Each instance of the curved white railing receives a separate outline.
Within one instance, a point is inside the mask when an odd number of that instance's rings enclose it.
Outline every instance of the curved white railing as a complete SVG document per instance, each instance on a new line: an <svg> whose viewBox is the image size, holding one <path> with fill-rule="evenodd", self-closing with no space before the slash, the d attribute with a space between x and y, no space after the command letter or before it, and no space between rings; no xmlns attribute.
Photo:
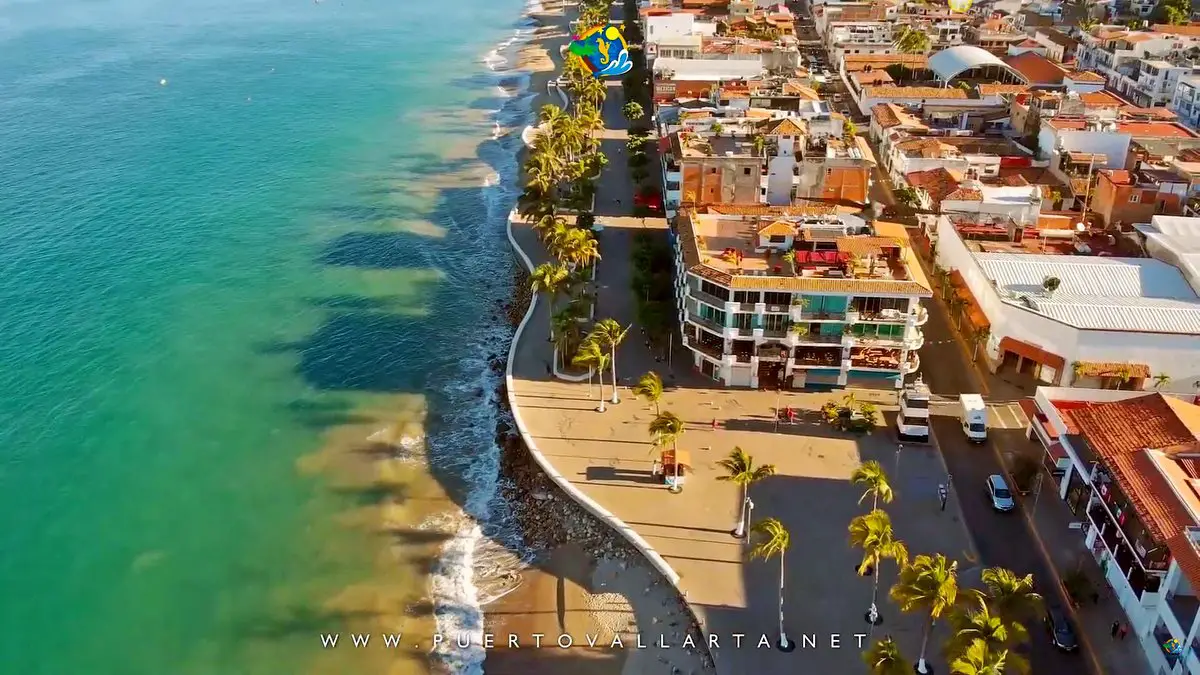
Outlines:
<svg viewBox="0 0 1200 675"><path fill-rule="evenodd" d="M513 368L520 339L537 306L538 298L533 294L528 310L515 331L510 347L506 369L507 396L514 422L530 454L549 478L561 489L584 508L616 531L645 556L648 561L675 586L679 587L680 576L644 538L620 519L585 494L558 472L551 462L538 449L522 418L513 380ZM517 242L512 231L512 218L509 217L506 228L508 238L515 252L529 271L534 269L533 263Z"/></svg>

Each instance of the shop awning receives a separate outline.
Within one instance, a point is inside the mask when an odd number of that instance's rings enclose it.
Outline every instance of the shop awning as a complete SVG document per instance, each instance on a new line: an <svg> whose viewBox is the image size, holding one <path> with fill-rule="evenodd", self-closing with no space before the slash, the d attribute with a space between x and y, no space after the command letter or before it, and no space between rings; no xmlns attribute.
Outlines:
<svg viewBox="0 0 1200 675"><path fill-rule="evenodd" d="M1010 352L1045 366L1052 368L1059 373L1063 372L1066 364L1064 358L1027 342L1004 336L999 343L999 352Z"/></svg>

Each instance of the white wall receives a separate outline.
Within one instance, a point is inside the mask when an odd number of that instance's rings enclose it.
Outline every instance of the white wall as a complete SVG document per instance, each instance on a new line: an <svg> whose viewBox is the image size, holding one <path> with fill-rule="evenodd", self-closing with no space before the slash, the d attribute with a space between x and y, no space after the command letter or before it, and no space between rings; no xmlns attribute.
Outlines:
<svg viewBox="0 0 1200 675"><path fill-rule="evenodd" d="M1039 154L1044 157L1053 157L1058 151L1058 140L1061 139L1062 150L1068 152L1077 152L1105 154L1107 162L1103 167L1099 165L1095 168L1109 168L1118 169L1123 168L1131 140L1131 134L1111 132L1080 130L1057 130L1044 122L1038 135Z"/></svg>
<svg viewBox="0 0 1200 675"><path fill-rule="evenodd" d="M645 23L645 37L648 42L654 42L669 37L684 37L693 34L695 25L695 15L688 13L675 13L667 15L647 16Z"/></svg>
<svg viewBox="0 0 1200 675"><path fill-rule="evenodd" d="M1200 336L1137 332L1081 330L1045 317L1033 311L1003 302L957 234L947 218L940 217L937 228L937 264L947 269L959 271L991 324L991 337L987 344L988 357L994 360L999 358L998 343L1001 338L1009 337L1038 346L1065 359L1069 370L1072 361L1085 361L1147 364L1153 376L1164 372L1173 379L1160 390L1190 395L1196 391L1191 384L1200 379ZM1068 370L1059 382L1064 385L1070 385L1071 374Z"/></svg>

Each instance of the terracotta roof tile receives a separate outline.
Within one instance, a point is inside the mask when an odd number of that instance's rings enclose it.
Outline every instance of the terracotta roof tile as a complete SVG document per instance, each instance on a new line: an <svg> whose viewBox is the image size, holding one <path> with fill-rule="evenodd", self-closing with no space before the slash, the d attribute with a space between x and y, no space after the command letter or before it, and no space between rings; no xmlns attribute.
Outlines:
<svg viewBox="0 0 1200 675"><path fill-rule="evenodd" d="M1034 52L1030 51L1005 58L1003 61L1026 78L1027 82L1032 85L1045 84L1061 84L1066 73L1065 69L1046 58Z"/></svg>
<svg viewBox="0 0 1200 675"><path fill-rule="evenodd" d="M1129 377L1145 379L1151 377L1149 365L1111 362L1098 362L1080 361L1072 364L1078 376L1087 377L1115 377L1124 369L1129 369Z"/></svg>
<svg viewBox="0 0 1200 675"><path fill-rule="evenodd" d="M1169 499L1170 485L1147 450L1160 450L1168 455L1187 450L1192 453L1200 451L1200 441L1195 430L1200 415L1181 406L1197 407L1155 393L1115 402L1079 405L1075 407L1057 406L1070 432L1080 434L1101 459L1154 538L1161 543L1182 530L1181 516L1186 516L1186 508L1176 499ZM1190 423L1185 423L1176 411L1177 406ZM1186 517L1187 525L1194 524L1190 517Z"/></svg>
<svg viewBox="0 0 1200 675"><path fill-rule="evenodd" d="M1001 84L980 84L976 86L982 96L990 96L1006 94L1017 94L1029 91L1030 87L1027 85Z"/></svg>
<svg viewBox="0 0 1200 675"><path fill-rule="evenodd" d="M935 205L940 203L945 197L957 189L958 183L962 180L962 176L943 167L934 169L909 173L904 177L912 187L922 189L928 194Z"/></svg>
<svg viewBox="0 0 1200 675"><path fill-rule="evenodd" d="M794 235L796 230L794 225L786 221L776 221L758 230L758 235L783 235L787 236Z"/></svg>
<svg viewBox="0 0 1200 675"><path fill-rule="evenodd" d="M865 98L886 99L967 99L969 95L964 91L956 87L951 88L912 86L879 86L877 87L865 87L863 90Z"/></svg>
<svg viewBox="0 0 1200 675"><path fill-rule="evenodd" d="M861 258L882 254L883 250L889 248L893 249L901 247L901 242L889 237L869 236L852 236L850 237L840 237L835 240L838 251L848 253L853 256Z"/></svg>
<svg viewBox="0 0 1200 675"><path fill-rule="evenodd" d="M850 167L834 167L826 170L821 192L821 199L840 202L848 201L860 204L866 204L868 200L868 193L870 174L868 167L864 166L854 166Z"/></svg>
<svg viewBox="0 0 1200 675"><path fill-rule="evenodd" d="M889 128L900 124L899 118L895 110L895 105L888 103L881 103L872 107L872 115L876 122L883 128Z"/></svg>
<svg viewBox="0 0 1200 675"><path fill-rule="evenodd" d="M1166 544L1172 556L1192 588L1196 588L1200 583L1200 552L1185 532L1168 538Z"/></svg>
<svg viewBox="0 0 1200 675"><path fill-rule="evenodd" d="M787 135L794 136L805 135L805 130L795 121L789 117L786 117L778 120L772 120L765 123L758 123L763 129L763 133L767 135Z"/></svg>
<svg viewBox="0 0 1200 675"><path fill-rule="evenodd" d="M1151 27L1153 32L1187 36L1200 37L1200 24L1191 24L1180 25L1166 24L1155 24Z"/></svg>
<svg viewBox="0 0 1200 675"><path fill-rule="evenodd" d="M1097 83L1101 84L1106 82L1105 78L1097 73L1086 71L1079 71L1069 71L1066 75L1067 78L1075 82Z"/></svg>
<svg viewBox="0 0 1200 675"><path fill-rule="evenodd" d="M787 206L749 205L731 204L708 204L703 207L703 212L724 215L755 215L764 216L773 215L777 216L790 215L794 216L805 215L832 215L838 212L835 205L816 202L808 202Z"/></svg>
<svg viewBox="0 0 1200 675"><path fill-rule="evenodd" d="M944 198L944 201L983 201L983 195L981 191L976 189L959 187Z"/></svg>

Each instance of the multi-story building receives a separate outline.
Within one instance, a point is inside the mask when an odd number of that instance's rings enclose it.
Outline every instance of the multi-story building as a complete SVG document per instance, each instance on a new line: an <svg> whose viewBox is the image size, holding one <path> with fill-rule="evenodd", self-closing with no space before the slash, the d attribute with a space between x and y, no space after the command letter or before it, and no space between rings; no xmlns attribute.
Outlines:
<svg viewBox="0 0 1200 675"><path fill-rule="evenodd" d="M1200 451L1200 406L1180 398L1153 393L1093 389L1038 387L1034 397L1021 403L1031 421L1026 435L1043 450L1044 463L1055 480L1056 492L1083 524L1081 548L1093 555L1127 617L1131 640L1140 645L1148 661L1146 672L1179 675L1200 672L1200 466L1195 460ZM1182 654L1169 653L1162 647L1172 639L1183 645ZM1087 368L1111 368L1117 364L1088 364Z"/></svg>
<svg viewBox="0 0 1200 675"><path fill-rule="evenodd" d="M823 199L847 205L866 206L871 182L871 153L862 138L850 143L840 141L841 133L812 134L810 128L824 124L822 119L805 120L794 116L774 119L727 119L711 123L704 132L683 130L671 133L661 156L664 175L664 204L669 218L680 205L727 204L750 205L758 204L787 205L799 199Z"/></svg>
<svg viewBox="0 0 1200 675"><path fill-rule="evenodd" d="M1136 223L1149 222L1154 215L1181 215L1188 195L1191 182L1189 178L1165 167L1152 167L1143 165L1133 171L1123 170L1099 170L1094 198L1090 201L1090 211L1100 216L1103 223L1115 229L1130 227Z"/></svg>
<svg viewBox="0 0 1200 675"><path fill-rule="evenodd" d="M1118 238L1104 230L1082 230L1067 223L1054 228L999 219L941 215L931 239L935 242L937 264L947 271L962 302L963 330L983 336L980 353L990 369L1005 373L1007 377L1055 385L1079 384L1089 371L1074 364L1114 364L1109 375L1119 379L1121 388L1139 389L1154 385L1164 392L1192 393L1200 375L1200 297L1196 293L1194 269L1196 236L1200 234L1200 219L1154 217L1150 225L1136 226L1137 232ZM1097 386L1094 381L1084 379L1082 386ZM1138 257L1144 249L1156 257Z"/></svg>
<svg viewBox="0 0 1200 675"><path fill-rule="evenodd" d="M1180 76L1168 107L1179 116L1180 121L1192 128L1200 128L1200 75L1189 75Z"/></svg>
<svg viewBox="0 0 1200 675"><path fill-rule="evenodd" d="M923 343L922 327L928 316L919 301L932 295L902 226L877 222L871 225L858 216L837 213L833 205L813 204L789 207L749 207L714 205L681 212L672 238L677 260L676 294L684 345L690 350L696 371L732 387L869 386L899 389L920 364L916 353Z"/></svg>
<svg viewBox="0 0 1200 675"><path fill-rule="evenodd" d="M1033 39L1045 48L1045 56L1053 61L1061 64L1074 60L1076 50L1078 46L1078 41L1054 28L1039 28L1035 30Z"/></svg>
<svg viewBox="0 0 1200 675"><path fill-rule="evenodd" d="M1159 32L1133 32L1116 26L1099 26L1080 36L1078 51L1078 65L1080 70L1093 71L1105 77L1109 87L1140 106L1149 107L1161 105L1170 101L1181 77L1194 73L1193 63L1200 50L1195 50L1200 44L1200 37Z"/></svg>
<svg viewBox="0 0 1200 675"><path fill-rule="evenodd" d="M966 177L987 178L998 175L1002 164L1006 159L1010 165L1023 159L1026 163L1032 158L1029 151L1002 137L979 136L969 131L930 129L929 131L907 133L895 131L885 135L880 144L880 157L883 167L895 182L903 181L904 177L914 172L943 168L960 172Z"/></svg>

